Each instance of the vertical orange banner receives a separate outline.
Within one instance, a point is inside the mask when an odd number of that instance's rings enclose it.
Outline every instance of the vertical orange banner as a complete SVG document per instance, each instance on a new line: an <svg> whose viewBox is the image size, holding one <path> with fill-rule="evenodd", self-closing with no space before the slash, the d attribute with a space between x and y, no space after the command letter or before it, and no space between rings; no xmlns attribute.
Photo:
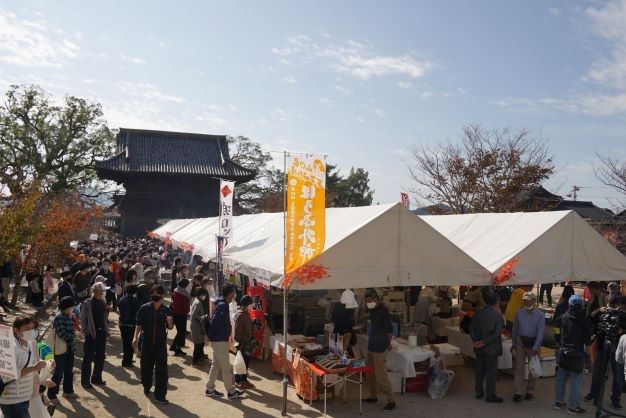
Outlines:
<svg viewBox="0 0 626 418"><path fill-rule="evenodd" d="M287 210L285 268L287 275L316 257L323 251L325 243L325 174L326 168L324 157L318 156L289 156L287 170Z"/></svg>

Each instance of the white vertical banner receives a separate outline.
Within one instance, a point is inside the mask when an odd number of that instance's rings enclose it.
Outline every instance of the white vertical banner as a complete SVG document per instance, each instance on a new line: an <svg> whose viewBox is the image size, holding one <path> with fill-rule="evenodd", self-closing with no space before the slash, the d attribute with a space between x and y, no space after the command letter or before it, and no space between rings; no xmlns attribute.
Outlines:
<svg viewBox="0 0 626 418"><path fill-rule="evenodd" d="M219 230L218 235L225 238L224 247L227 247L232 239L233 205L234 188L235 182L220 180L220 200L219 223Z"/></svg>
<svg viewBox="0 0 626 418"><path fill-rule="evenodd" d="M15 339L12 327L0 325L0 375L12 379L17 379L19 376L19 370L17 370L16 361L16 352Z"/></svg>

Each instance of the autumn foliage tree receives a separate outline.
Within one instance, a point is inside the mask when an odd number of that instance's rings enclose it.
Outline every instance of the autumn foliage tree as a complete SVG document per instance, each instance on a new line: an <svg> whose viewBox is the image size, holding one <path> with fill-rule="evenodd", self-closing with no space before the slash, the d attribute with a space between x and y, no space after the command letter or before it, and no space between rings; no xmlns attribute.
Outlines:
<svg viewBox="0 0 626 418"><path fill-rule="evenodd" d="M458 142L433 145L415 145L410 147L410 157L407 166L412 184L411 191L422 199L435 205L447 205L455 213L490 212L505 212L515 210L521 193L531 187L540 185L554 173L554 163L544 139L525 129L514 131L509 129L497 130L487 130L478 125L468 125L463 130L463 134Z"/></svg>

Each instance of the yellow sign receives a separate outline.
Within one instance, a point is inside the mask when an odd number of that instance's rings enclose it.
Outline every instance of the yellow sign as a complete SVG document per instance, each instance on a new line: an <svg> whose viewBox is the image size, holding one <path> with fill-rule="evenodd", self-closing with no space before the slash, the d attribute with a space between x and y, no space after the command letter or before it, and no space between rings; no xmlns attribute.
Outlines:
<svg viewBox="0 0 626 418"><path fill-rule="evenodd" d="M326 168L324 158L319 156L297 157L293 156L288 159L287 174L287 211L285 267L287 275L315 258L323 251L325 243L325 174Z"/></svg>

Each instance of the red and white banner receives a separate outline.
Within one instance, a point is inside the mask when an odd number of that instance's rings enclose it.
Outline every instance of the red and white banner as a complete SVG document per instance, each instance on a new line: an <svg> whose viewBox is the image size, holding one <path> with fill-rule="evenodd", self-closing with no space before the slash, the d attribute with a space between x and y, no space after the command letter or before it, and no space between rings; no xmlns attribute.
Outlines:
<svg viewBox="0 0 626 418"><path fill-rule="evenodd" d="M256 350L250 354L252 358L261 358L263 353L263 346L265 326L266 326L265 313L267 310L267 301L265 297L265 292L262 287L257 286L247 288L247 295L253 298L253 304L249 311L253 326L253 336L259 344Z"/></svg>
<svg viewBox="0 0 626 418"><path fill-rule="evenodd" d="M232 238L233 205L233 199L235 182L220 180L220 200L219 223L219 230L218 235L225 238L224 246L227 247Z"/></svg>
<svg viewBox="0 0 626 418"><path fill-rule="evenodd" d="M410 206L409 195L406 193L401 193L401 201L403 206L407 208L411 207Z"/></svg>

